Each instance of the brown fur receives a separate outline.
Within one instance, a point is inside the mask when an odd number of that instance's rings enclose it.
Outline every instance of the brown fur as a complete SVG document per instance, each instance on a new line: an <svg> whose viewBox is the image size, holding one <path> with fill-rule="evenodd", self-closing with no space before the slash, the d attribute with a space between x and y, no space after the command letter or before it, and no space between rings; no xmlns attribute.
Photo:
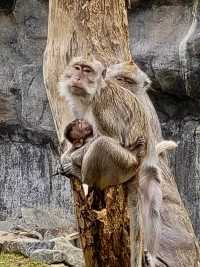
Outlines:
<svg viewBox="0 0 200 267"><path fill-rule="evenodd" d="M107 70L106 79L115 79L118 83L118 84L127 89L135 95L139 100L142 104L147 116L151 126L153 134L156 139L157 142L160 142L162 139L162 135L160 127L160 123L154 107L147 93L148 90L151 90L151 82L147 75L132 61L127 61L109 66Z"/></svg>
<svg viewBox="0 0 200 267"><path fill-rule="evenodd" d="M89 124L86 120L76 119L67 125L64 131L64 137L73 145L74 149L81 147L86 143L88 138L91 137L93 137L93 130L92 125Z"/></svg>
<svg viewBox="0 0 200 267"><path fill-rule="evenodd" d="M135 175L141 158L137 156L143 154L143 159L139 170L140 184L140 190L142 198L145 230L145 249L151 253L152 259L151 267L154 267L154 260L158 249L160 236L160 210L162 199L162 192L160 186L161 178L161 174L159 166L159 161L156 149L156 141L152 132L149 118L145 111L145 109L138 97L131 92L125 86L121 86L118 81L114 78L107 79L105 84L102 73L98 72L100 63L88 63L88 67L93 66L98 81L94 82L94 86L90 91L89 80L87 85L87 76L84 76L84 83L79 82L80 87L85 91L82 95L73 94L70 80L73 80L73 72L66 75L67 79L62 81L63 87L68 92L64 95L73 108L71 109L74 115L81 116L90 122L95 129L96 138L82 148L82 154L76 151L80 157L78 165L73 154L71 158L73 162L81 168L81 172L84 182L90 185L95 185L103 189L107 186L123 183ZM137 146L138 138L143 138L144 142L139 148ZM136 147L132 152L128 151L128 147ZM139 76L138 82L142 85L142 80ZM75 61L75 65L81 64ZM80 159L83 159L82 164Z"/></svg>

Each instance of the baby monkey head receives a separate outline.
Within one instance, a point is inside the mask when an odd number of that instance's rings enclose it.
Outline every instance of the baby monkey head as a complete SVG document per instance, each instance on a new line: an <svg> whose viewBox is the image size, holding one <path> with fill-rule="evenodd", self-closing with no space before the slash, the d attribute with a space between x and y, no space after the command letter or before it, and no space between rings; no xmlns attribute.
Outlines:
<svg viewBox="0 0 200 267"><path fill-rule="evenodd" d="M72 59L69 64L66 68L61 78L60 85L60 94L61 96L65 96L70 93L70 94L78 96L86 97L90 95L94 95L98 89L99 89L105 86L104 78L105 74L105 68L101 62L97 60L92 56L87 56L89 57L78 57L72 58Z"/></svg>
<svg viewBox="0 0 200 267"><path fill-rule="evenodd" d="M120 85L128 89L134 93L143 93L150 87L151 83L151 82L147 75L131 60L132 61L121 62L123 63L114 64L108 67L106 75L106 80L113 79L117 80Z"/></svg>

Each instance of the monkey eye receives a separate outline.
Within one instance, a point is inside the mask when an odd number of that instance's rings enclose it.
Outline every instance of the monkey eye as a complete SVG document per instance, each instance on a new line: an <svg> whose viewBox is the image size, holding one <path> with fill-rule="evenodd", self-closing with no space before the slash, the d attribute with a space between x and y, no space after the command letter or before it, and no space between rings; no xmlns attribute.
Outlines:
<svg viewBox="0 0 200 267"><path fill-rule="evenodd" d="M90 68L86 67L85 68L84 66L83 71L87 73L91 73L92 71Z"/></svg>
<svg viewBox="0 0 200 267"><path fill-rule="evenodd" d="M125 79L125 83L126 82L130 84L136 84L136 83L133 79L125 77L124 81Z"/></svg>
<svg viewBox="0 0 200 267"><path fill-rule="evenodd" d="M76 65L73 67L77 70L80 70L80 66Z"/></svg>
<svg viewBox="0 0 200 267"><path fill-rule="evenodd" d="M116 79L120 81L124 81L124 78L121 76L117 76Z"/></svg>

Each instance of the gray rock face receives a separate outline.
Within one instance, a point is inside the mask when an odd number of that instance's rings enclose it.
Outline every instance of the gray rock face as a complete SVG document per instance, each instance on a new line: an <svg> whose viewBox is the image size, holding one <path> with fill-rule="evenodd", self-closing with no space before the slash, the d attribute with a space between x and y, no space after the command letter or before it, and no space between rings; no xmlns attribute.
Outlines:
<svg viewBox="0 0 200 267"><path fill-rule="evenodd" d="M65 254L61 251L57 250L39 249L37 250L35 250L31 255L31 259L46 263L50 264L55 263L61 263L65 261Z"/></svg>
<svg viewBox="0 0 200 267"><path fill-rule="evenodd" d="M200 0L188 1L183 1L179 0L171 1L148 1L140 0L137 8L129 12L129 21L130 43L132 53L136 61L149 75L153 82L153 88L157 91L150 94L160 118L162 125L163 133L166 138L172 138L179 142L179 146L175 153L172 153L170 158L181 196L190 213L196 233L200 236L200 229L199 225L200 213L200 192L199 188L200 182L200 141L199 137L200 109L200 9Z"/></svg>
<svg viewBox="0 0 200 267"><path fill-rule="evenodd" d="M0 227L4 225L4 221L12 218L23 221L23 208L35 208L35 210L48 210L51 219L51 209L53 214L56 208L58 214L65 218L73 218L73 207L69 181L62 177L50 177L56 168L57 160L57 140L52 118L47 99L42 76L42 61L43 53L46 43L47 27L48 5L48 1L30 1L18 0L15 9L14 13L8 14L0 12L0 124L0 221ZM50 226L52 221L47 220ZM4 2L8 4L9 0Z"/></svg>
<svg viewBox="0 0 200 267"><path fill-rule="evenodd" d="M1 250L5 252L11 252L20 253L27 257L31 256L34 251L41 249L47 249L49 250L53 248L55 244L53 241L41 241L30 238L15 238L17 239L7 240L9 241L4 241L1 247Z"/></svg>
<svg viewBox="0 0 200 267"><path fill-rule="evenodd" d="M56 238L49 240L39 240L35 238L28 236L32 233L26 231L10 232L4 232L0 231L0 251L7 252L12 253L10 252L20 253L25 256L33 259L39 261L49 264L60 263L64 263L68 266L83 267L84 265L84 261L82 249L76 247L71 244L69 236L62 237Z"/></svg>
<svg viewBox="0 0 200 267"><path fill-rule="evenodd" d="M37 210L48 210L54 213L55 209L69 220L73 215L73 206L69 183L63 177L53 178L50 176L55 169L57 152L55 148L57 144L56 136L42 78L42 58L46 42L47 28L48 0L18 0L13 14L7 15L0 12L0 148L0 227L5 228L13 224L13 220L8 224L4 220L16 218L21 221L32 220L34 216L27 217L23 212L25 208L33 208ZM179 146L176 152L171 155L171 164L174 170L181 195L190 212L196 232L200 235L199 223L200 209L199 181L200 175L200 132L199 128L200 116L200 29L199 25L200 7L198 0L172 0L168 1L160 0L132 0L136 8L129 12L130 46L134 57L143 70L147 72L153 81L153 86L157 92L152 92L151 96L159 115L162 125L164 136L179 141Z"/></svg>

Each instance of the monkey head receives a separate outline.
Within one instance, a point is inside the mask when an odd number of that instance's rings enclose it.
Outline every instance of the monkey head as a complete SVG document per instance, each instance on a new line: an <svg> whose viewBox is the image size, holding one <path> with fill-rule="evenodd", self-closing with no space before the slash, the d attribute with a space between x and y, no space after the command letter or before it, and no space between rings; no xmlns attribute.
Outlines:
<svg viewBox="0 0 200 267"><path fill-rule="evenodd" d="M106 80L113 79L117 80L120 85L128 89L134 93L143 93L150 87L151 83L151 82L147 75L131 60L131 61L124 62L116 64L114 64L108 67L106 75Z"/></svg>
<svg viewBox="0 0 200 267"><path fill-rule="evenodd" d="M84 145L88 138L93 136L93 130L92 125L91 125L85 120L81 119L80 119L73 120L73 121L67 125L64 131L64 137L75 147L73 148L78 148Z"/></svg>
<svg viewBox="0 0 200 267"><path fill-rule="evenodd" d="M92 56L87 56L89 57L78 57L72 58L72 59L69 64L66 68L61 78L60 83L60 95L63 96L67 96L68 94L82 97L93 96L99 88L105 87L104 86L105 68L101 62L97 60Z"/></svg>

